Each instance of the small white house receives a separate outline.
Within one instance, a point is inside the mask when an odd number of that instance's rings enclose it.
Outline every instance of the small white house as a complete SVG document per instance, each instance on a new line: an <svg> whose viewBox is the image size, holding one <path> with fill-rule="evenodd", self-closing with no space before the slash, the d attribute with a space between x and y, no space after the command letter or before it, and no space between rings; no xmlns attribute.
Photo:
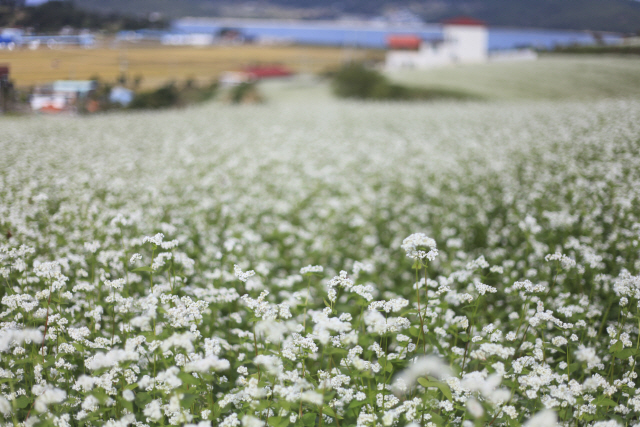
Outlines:
<svg viewBox="0 0 640 427"><path fill-rule="evenodd" d="M162 45L181 46L208 46L214 44L214 35L207 33L193 33L189 34L175 33L170 33L162 36L161 41Z"/></svg>
<svg viewBox="0 0 640 427"><path fill-rule="evenodd" d="M415 36L390 36L388 40L389 50L386 55L385 67L390 70L404 69L408 68L423 69L453 64L476 63L486 62L488 58L488 30L484 22L464 17L450 20L443 23L442 30L442 36L430 39L422 39Z"/></svg>

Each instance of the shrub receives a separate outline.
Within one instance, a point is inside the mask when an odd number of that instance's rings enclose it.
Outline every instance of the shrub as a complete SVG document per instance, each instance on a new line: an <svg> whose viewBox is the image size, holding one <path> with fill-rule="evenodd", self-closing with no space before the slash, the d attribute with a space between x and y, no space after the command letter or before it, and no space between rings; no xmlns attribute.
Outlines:
<svg viewBox="0 0 640 427"><path fill-rule="evenodd" d="M178 105L179 99L179 94L178 90L173 82L171 82L160 88L155 90L138 93L136 95L131 103L129 108L136 109L156 109L169 107Z"/></svg>
<svg viewBox="0 0 640 427"><path fill-rule="evenodd" d="M255 82L246 82L232 87L229 93L229 101L234 104L247 103L258 103L262 102L262 97L258 91L257 86Z"/></svg>
<svg viewBox="0 0 640 427"><path fill-rule="evenodd" d="M392 83L382 74L359 63L351 63L344 66L333 75L333 89L335 94L340 97L349 98L381 100L424 100L447 99L478 99L477 96L458 90L439 88L423 88L411 87Z"/></svg>

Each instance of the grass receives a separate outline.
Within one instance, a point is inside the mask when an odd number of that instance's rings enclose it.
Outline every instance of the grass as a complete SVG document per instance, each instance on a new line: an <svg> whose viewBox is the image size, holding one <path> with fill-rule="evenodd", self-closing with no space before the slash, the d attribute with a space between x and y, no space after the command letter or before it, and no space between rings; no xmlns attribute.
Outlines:
<svg viewBox="0 0 640 427"><path fill-rule="evenodd" d="M159 46L82 49L76 48L5 51L0 51L0 64L9 64L11 68L11 77L18 86L27 86L46 83L59 79L87 79L97 75L106 80L114 80L124 71L132 78L138 75L143 76L142 88L156 88L171 80L183 80L189 78L194 78L201 82L208 82L224 71L237 70L250 63L280 63L300 72L318 73L337 66L343 61L345 53L342 49L334 48L295 46L264 46L248 45L231 47L215 46L202 48L190 47L169 47ZM380 58L380 53L376 51L359 51L355 55L361 59Z"/></svg>
<svg viewBox="0 0 640 427"><path fill-rule="evenodd" d="M538 99L558 100L562 99L581 100L622 97L640 97L640 59L634 57L602 56L542 55L539 60L532 62L494 63L443 68L425 71L412 70L387 73L392 81L404 84L420 85L424 87L455 89L475 94L482 98L495 100Z"/></svg>

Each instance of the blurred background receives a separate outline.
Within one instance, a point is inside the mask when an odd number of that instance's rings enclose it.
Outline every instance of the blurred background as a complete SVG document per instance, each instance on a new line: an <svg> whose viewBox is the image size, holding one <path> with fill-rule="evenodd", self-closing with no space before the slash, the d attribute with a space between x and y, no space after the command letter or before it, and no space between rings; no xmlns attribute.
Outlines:
<svg viewBox="0 0 640 427"><path fill-rule="evenodd" d="M583 97L591 94L634 95L638 85L640 42L640 2L635 0L465 0L434 0L414 1L352 0L331 3L306 0L232 1L193 0L0 0L0 111L4 114L89 114L124 108L159 108L189 105L218 97L228 103L264 103L268 89L260 90L260 82L304 82L330 86L336 96L381 99L486 99ZM537 84L524 84L535 75Z"/></svg>

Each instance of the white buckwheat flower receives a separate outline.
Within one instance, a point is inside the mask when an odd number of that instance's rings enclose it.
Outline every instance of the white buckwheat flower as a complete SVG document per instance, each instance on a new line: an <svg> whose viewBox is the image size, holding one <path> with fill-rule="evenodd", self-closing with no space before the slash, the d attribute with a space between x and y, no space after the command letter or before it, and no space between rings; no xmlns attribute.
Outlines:
<svg viewBox="0 0 640 427"><path fill-rule="evenodd" d="M414 233L403 240L401 248L405 250L407 257L417 260L421 260L426 259L432 262L438 254L438 250L436 248L436 244L435 240L427 236L423 233Z"/></svg>
<svg viewBox="0 0 640 427"><path fill-rule="evenodd" d="M300 274L303 275L310 273L322 273L323 271L323 267L318 265L309 265L300 269Z"/></svg>
<svg viewBox="0 0 640 427"><path fill-rule="evenodd" d="M234 273L237 278L241 281L243 282L247 282L248 278L249 278L255 275L255 271L251 270L244 272L242 270L239 265L234 265Z"/></svg>

